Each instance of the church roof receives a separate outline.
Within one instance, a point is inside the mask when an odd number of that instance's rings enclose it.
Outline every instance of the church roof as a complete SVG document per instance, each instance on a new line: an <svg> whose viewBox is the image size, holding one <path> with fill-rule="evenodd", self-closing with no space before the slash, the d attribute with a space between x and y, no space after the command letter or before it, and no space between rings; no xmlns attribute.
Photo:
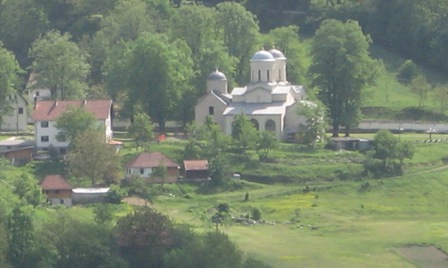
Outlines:
<svg viewBox="0 0 448 268"><path fill-rule="evenodd" d="M219 81L220 80L227 80L226 76L221 72L216 69L215 72L211 73L207 78L207 80Z"/></svg>
<svg viewBox="0 0 448 268"><path fill-rule="evenodd" d="M282 52L274 48L269 51L273 56L276 59L286 59L286 58Z"/></svg>
<svg viewBox="0 0 448 268"><path fill-rule="evenodd" d="M284 114L287 104L284 102L259 103L250 103L234 102L229 105L224 111L223 115L237 115L242 113L248 115L280 115Z"/></svg>
<svg viewBox="0 0 448 268"><path fill-rule="evenodd" d="M275 61L275 59L273 55L268 51L264 50L261 50L257 52L252 56L251 61Z"/></svg>

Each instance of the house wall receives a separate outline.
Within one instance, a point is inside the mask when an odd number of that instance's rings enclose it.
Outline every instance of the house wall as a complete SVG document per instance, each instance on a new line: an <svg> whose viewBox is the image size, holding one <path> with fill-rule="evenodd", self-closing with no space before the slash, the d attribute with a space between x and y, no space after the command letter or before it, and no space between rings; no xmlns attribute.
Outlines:
<svg viewBox="0 0 448 268"><path fill-rule="evenodd" d="M63 205L67 207L71 207L73 205L72 203L72 199L70 198L47 198L47 199L51 204L52 207L56 206Z"/></svg>
<svg viewBox="0 0 448 268"><path fill-rule="evenodd" d="M105 202L106 197L108 193L73 193L72 200L74 205L75 204L83 204L96 203Z"/></svg>
<svg viewBox="0 0 448 268"><path fill-rule="evenodd" d="M128 168L126 171L126 178L130 178L134 176L138 176L144 178L148 178L151 176L152 172L152 168ZM143 173L141 171L142 169Z"/></svg>
<svg viewBox="0 0 448 268"><path fill-rule="evenodd" d="M17 95L12 95L9 99L10 105L12 110L9 114L2 116L2 122L0 126L0 130L7 131L23 131L27 130L27 122L28 118L27 109L27 105L24 99Z"/></svg>
<svg viewBox="0 0 448 268"><path fill-rule="evenodd" d="M71 198L72 196L72 190L43 190L43 193L47 195L48 198L53 198L57 199L62 198Z"/></svg>
<svg viewBox="0 0 448 268"><path fill-rule="evenodd" d="M208 178L209 177L208 170L188 170L190 171L185 171L184 176L184 180L188 181L189 180L203 180Z"/></svg>
<svg viewBox="0 0 448 268"><path fill-rule="evenodd" d="M33 152L33 148L28 148L24 149L20 149L16 151L12 151L6 152L5 153L0 153L0 157L3 154L4 156L10 160L12 165L23 165L32 160Z"/></svg>

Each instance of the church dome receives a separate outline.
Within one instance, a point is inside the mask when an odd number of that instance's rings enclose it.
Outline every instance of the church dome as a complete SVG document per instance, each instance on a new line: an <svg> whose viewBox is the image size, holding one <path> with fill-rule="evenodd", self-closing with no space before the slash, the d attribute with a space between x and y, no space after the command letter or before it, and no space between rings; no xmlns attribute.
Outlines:
<svg viewBox="0 0 448 268"><path fill-rule="evenodd" d="M219 72L216 68L215 72L211 73L208 77L207 80L219 81L220 80L227 80L226 76L221 72Z"/></svg>
<svg viewBox="0 0 448 268"><path fill-rule="evenodd" d="M275 60L273 55L269 52L265 50L261 50L257 52L252 56L251 61L273 61Z"/></svg>
<svg viewBox="0 0 448 268"><path fill-rule="evenodd" d="M273 56L276 59L286 59L286 58L282 52L281 51L274 48L269 51Z"/></svg>

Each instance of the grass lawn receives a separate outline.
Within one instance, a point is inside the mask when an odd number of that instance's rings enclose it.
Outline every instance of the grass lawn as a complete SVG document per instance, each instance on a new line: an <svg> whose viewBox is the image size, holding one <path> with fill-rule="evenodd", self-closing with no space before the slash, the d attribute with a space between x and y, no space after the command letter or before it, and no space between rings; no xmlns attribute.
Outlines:
<svg viewBox="0 0 448 268"><path fill-rule="evenodd" d="M260 225L252 226L230 225L219 227L225 232L246 252L271 263L275 267L415 267L397 253L396 248L410 244L432 244L448 251L448 223L445 218L447 211L445 196L448 186L448 171L444 171L390 179L368 181L370 185L368 191L359 191L362 182L333 182L328 189L317 192L303 192L301 186L283 185L260 186L250 192L250 202L242 202L245 190L208 196L194 196L190 201L180 197L168 198L157 198L155 207L179 222L187 222L200 230L212 230L214 227L202 219L212 216L212 208L219 202L228 202L234 215L246 214L254 207L261 209L264 220L275 221L277 225Z"/></svg>

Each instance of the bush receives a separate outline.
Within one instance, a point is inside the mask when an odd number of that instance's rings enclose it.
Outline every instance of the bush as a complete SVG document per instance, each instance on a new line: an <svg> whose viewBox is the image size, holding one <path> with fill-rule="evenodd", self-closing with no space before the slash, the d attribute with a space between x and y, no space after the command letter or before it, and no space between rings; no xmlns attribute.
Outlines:
<svg viewBox="0 0 448 268"><path fill-rule="evenodd" d="M262 219L262 215L261 210L257 208L253 208L251 212L251 218L256 221L260 220Z"/></svg>
<svg viewBox="0 0 448 268"><path fill-rule="evenodd" d="M117 185L112 185L110 188L110 190L106 197L106 202L114 204L120 204L122 199L127 196L127 194L126 190L122 189Z"/></svg>

